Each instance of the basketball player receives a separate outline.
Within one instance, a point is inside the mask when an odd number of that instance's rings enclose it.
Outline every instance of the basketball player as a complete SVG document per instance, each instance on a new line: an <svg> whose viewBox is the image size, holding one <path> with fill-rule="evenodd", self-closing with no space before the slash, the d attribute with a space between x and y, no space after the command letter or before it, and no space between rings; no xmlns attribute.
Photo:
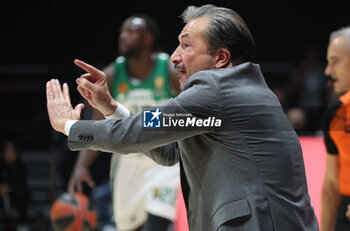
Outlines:
<svg viewBox="0 0 350 231"><path fill-rule="evenodd" d="M169 55L164 53L156 53L155 48L158 38L158 26L154 20L144 15L138 15L127 18L121 26L119 38L119 50L120 56L104 70L107 76L111 93L116 100L122 103L135 113L139 113L142 106L159 105L171 97L178 89L170 87L179 85L169 61ZM111 162L111 174L113 197L113 208L116 224L119 230L155 230L159 231L166 230L168 226L175 217L175 204L179 182L179 169L178 165L171 167L160 166L143 154L137 153L130 155L113 155ZM79 156L69 184L69 191L81 190L81 183L85 182L93 188L94 184L87 169L100 152L85 149ZM98 117L96 112L94 118Z"/></svg>

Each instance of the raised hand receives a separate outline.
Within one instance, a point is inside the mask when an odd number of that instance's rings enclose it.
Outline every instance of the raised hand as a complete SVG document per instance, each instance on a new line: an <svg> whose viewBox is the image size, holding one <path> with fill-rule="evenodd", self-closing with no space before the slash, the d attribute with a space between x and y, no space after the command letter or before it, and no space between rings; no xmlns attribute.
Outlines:
<svg viewBox="0 0 350 231"><path fill-rule="evenodd" d="M46 87L47 105L48 113L51 125L56 131L61 132L65 134L64 128L67 121L70 120L79 120L81 112L84 107L84 104L78 104L73 110L71 103L68 86L65 82L63 85L63 90L61 89L61 85L57 79L52 79L46 83Z"/></svg>
<svg viewBox="0 0 350 231"><path fill-rule="evenodd" d="M76 81L78 85L77 89L82 96L88 101L90 105L100 111L104 116L109 115L114 113L118 105L117 103L110 94L107 83L107 78L105 74L101 71L94 67L77 59L73 61L75 64L86 71L87 73L80 76Z"/></svg>

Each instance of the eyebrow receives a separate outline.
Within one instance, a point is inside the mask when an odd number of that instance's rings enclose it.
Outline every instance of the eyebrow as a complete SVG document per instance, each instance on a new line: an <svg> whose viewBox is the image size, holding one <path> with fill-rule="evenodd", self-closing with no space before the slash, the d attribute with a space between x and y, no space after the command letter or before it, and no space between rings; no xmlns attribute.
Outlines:
<svg viewBox="0 0 350 231"><path fill-rule="evenodd" d="M191 38L190 34L188 32L184 32L186 33L181 34L178 36L178 40L185 38Z"/></svg>
<svg viewBox="0 0 350 231"><path fill-rule="evenodd" d="M330 62L332 61L333 62L338 60L338 57L333 55L328 57L327 55L327 61Z"/></svg>

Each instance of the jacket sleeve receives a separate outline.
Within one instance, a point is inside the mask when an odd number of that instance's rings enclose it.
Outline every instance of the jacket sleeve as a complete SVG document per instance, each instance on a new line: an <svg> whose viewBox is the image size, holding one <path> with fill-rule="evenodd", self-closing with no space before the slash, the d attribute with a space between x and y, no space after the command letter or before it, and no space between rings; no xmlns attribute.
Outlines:
<svg viewBox="0 0 350 231"><path fill-rule="evenodd" d="M157 163L161 165L167 166L171 166L174 165L179 162L180 156L180 152L179 147L177 142L175 142L170 144L153 149L143 153L152 159Z"/></svg>
<svg viewBox="0 0 350 231"><path fill-rule="evenodd" d="M164 165L172 164L178 161L178 151L176 151L174 144L166 147L158 148L193 136L213 131L211 127L191 128L168 128L164 127L158 128L143 128L143 113L136 115L132 115L124 119L115 119L95 121L83 120L77 121L71 128L68 139L68 145L71 150L91 149L124 154L139 152L146 153L155 161ZM189 78L184 91L175 98L170 100L160 107L163 114L190 114L197 119L203 119L218 113L220 102L218 90L216 83L210 74L197 74Z"/></svg>

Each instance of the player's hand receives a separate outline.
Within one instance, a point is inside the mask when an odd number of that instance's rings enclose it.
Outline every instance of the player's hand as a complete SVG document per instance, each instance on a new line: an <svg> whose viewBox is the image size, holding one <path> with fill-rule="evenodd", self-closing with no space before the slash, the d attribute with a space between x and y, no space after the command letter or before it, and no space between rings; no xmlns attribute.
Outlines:
<svg viewBox="0 0 350 231"><path fill-rule="evenodd" d="M63 90L61 89L61 85L57 79L53 79L48 81L46 85L47 107L49 117L51 125L56 131L61 132L65 134L64 128L67 121L70 120L79 120L81 112L84 107L84 104L78 104L73 110L71 103L68 86L65 82L63 85Z"/></svg>
<svg viewBox="0 0 350 231"><path fill-rule="evenodd" d="M81 95L88 101L90 105L100 111L104 115L110 115L114 113L118 105L117 103L110 94L105 73L90 65L77 59L73 61L75 64L86 71L87 73L80 76L76 81L78 85L78 90Z"/></svg>
<svg viewBox="0 0 350 231"><path fill-rule="evenodd" d="M92 179L90 172L87 168L83 167L79 167L77 168L76 168L70 178L68 185L68 192L72 193L75 192L82 192L83 190L83 183L85 182L90 188L94 188L95 187L95 183Z"/></svg>

